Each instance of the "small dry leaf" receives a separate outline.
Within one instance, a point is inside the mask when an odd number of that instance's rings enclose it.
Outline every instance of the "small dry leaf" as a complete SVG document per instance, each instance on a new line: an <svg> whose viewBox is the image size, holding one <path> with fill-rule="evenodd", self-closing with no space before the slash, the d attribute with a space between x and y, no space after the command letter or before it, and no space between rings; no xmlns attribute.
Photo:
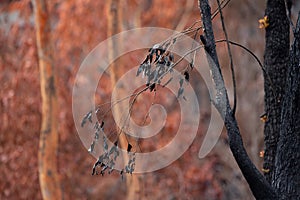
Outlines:
<svg viewBox="0 0 300 200"><path fill-rule="evenodd" d="M264 157L264 153L265 153L263 149L261 152L260 150L259 157L262 158Z"/></svg>
<svg viewBox="0 0 300 200"><path fill-rule="evenodd" d="M269 25L269 20L268 16L264 16L264 18L263 19L259 19L258 23L259 21L259 28L263 29L261 28L267 28Z"/></svg>
<svg viewBox="0 0 300 200"><path fill-rule="evenodd" d="M262 171L265 173L269 173L270 171L270 169L264 169L263 167Z"/></svg>
<svg viewBox="0 0 300 200"><path fill-rule="evenodd" d="M265 113L260 116L260 120L265 123L266 122L268 118L266 113Z"/></svg>

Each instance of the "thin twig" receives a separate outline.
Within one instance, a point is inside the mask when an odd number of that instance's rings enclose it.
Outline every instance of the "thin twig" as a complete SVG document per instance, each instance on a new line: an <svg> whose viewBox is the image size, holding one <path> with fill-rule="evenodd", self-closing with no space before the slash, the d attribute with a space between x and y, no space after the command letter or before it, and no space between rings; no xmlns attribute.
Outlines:
<svg viewBox="0 0 300 200"><path fill-rule="evenodd" d="M222 28L225 36L227 47L227 49L230 61L230 66L232 78L233 86L233 93L234 99L232 111L233 115L235 115L237 103L237 99L236 84L235 73L233 61L232 54L229 42L228 40L229 40L225 25L224 20L223 13L221 7L220 1L218 0L217 0L219 13L220 13L220 20L221 18Z"/></svg>

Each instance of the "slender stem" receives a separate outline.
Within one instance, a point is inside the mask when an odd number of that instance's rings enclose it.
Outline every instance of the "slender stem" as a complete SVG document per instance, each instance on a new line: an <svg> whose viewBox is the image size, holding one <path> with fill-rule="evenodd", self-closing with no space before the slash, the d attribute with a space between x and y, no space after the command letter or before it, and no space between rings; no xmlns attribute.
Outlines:
<svg viewBox="0 0 300 200"><path fill-rule="evenodd" d="M230 65L232 77L233 87L234 97L234 101L232 111L233 115L235 115L237 103L237 98L236 85L235 72L233 62L232 54L229 42L229 40L225 25L224 20L222 9L221 7L220 0L217 0L218 6L218 8L220 15L222 26L223 31L225 36L227 47L227 49L230 61Z"/></svg>

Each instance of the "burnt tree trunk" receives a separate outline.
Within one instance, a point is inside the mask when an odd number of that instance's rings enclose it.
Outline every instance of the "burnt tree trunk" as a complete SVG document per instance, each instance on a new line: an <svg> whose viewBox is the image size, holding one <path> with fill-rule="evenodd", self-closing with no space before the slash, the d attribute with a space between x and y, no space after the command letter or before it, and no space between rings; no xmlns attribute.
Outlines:
<svg viewBox="0 0 300 200"><path fill-rule="evenodd" d="M289 22L286 13L285 3L284 0L268 0L265 16L269 19L269 26L266 27L266 39L264 59L264 78L265 82L264 86L265 94L265 111L267 118L265 125L265 132L264 130L265 137L264 142L265 140L264 166L263 166L266 179L271 183L275 175L275 158L277 149L277 145L279 137L281 116L282 103L286 85L286 72L288 68L289 52Z"/></svg>
<svg viewBox="0 0 300 200"><path fill-rule="evenodd" d="M295 38L290 53L289 65L288 66L286 84L286 88L282 106L279 137L277 147L277 151L275 159L275 174L272 180L272 184L279 194L282 194L281 199L300 199L300 128L300 12L299 15L294 36Z"/></svg>
<svg viewBox="0 0 300 200"><path fill-rule="evenodd" d="M38 164L39 172L39 178L43 199L62 199L62 192L60 187L59 178L57 171L57 160L58 138L58 124L57 119L58 117L56 87L56 79L53 61L53 51L52 47L50 22L48 12L46 0L33 0L34 10L35 16L36 32L38 56L40 73L40 82L42 102L42 123L40 135L39 150L38 156L39 160Z"/></svg>
<svg viewBox="0 0 300 200"><path fill-rule="evenodd" d="M269 25L266 29L266 46L264 58L265 76L265 108L267 119L265 126L265 150L264 165L265 177L272 185L280 195L280 199L300 199L300 171L299 173L300 162L300 90L299 86L300 82L299 66L300 52L300 37L299 35L300 23L298 19L294 33L294 40L290 51L290 28L284 0L270 0L267 2L266 15L269 20Z"/></svg>
<svg viewBox="0 0 300 200"><path fill-rule="evenodd" d="M230 148L236 161L244 176L255 198L264 200L269 199L280 199L284 200L293 199L300 199L300 92L300 12L294 32L294 40L290 51L290 28L285 0L268 0L265 17L266 41L264 58L265 100L265 109L267 118L265 126L265 137L264 176L260 174L249 158L245 149L235 117L230 106L216 50L211 20L211 11L207 0L199 0L199 4L204 31L204 35L200 38L204 45L210 66L217 93L213 102L224 120L228 135Z"/></svg>

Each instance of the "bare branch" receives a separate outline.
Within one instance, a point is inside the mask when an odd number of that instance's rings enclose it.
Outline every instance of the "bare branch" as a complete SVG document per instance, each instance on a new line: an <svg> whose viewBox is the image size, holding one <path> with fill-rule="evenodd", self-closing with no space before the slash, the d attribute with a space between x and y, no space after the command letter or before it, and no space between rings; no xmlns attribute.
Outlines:
<svg viewBox="0 0 300 200"><path fill-rule="evenodd" d="M230 65L232 77L233 86L234 96L234 101L232 111L233 115L235 115L237 103L236 83L235 74L234 68L232 55L230 46L229 41L228 35L226 29L224 21L224 19L220 2L220 0L217 0L218 6L218 8L220 15L222 26L223 31L225 36L227 47L228 54L230 61Z"/></svg>

